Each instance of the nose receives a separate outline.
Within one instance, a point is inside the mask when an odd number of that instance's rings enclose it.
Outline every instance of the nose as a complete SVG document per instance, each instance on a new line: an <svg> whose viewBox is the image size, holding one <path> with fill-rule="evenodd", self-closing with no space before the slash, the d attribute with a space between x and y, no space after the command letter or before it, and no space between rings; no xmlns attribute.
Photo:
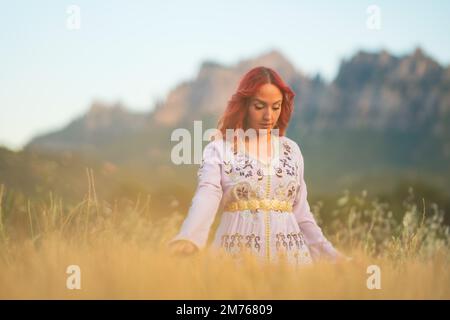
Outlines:
<svg viewBox="0 0 450 320"><path fill-rule="evenodd" d="M264 114L264 118L263 116L264 121L270 121L272 118L272 112L271 108L267 108L265 113Z"/></svg>

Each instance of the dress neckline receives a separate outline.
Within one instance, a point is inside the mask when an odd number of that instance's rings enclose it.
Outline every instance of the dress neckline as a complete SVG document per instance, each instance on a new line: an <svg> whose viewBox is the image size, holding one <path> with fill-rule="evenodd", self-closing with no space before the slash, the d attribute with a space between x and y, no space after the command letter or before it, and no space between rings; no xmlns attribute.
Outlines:
<svg viewBox="0 0 450 320"><path fill-rule="evenodd" d="M240 152L251 158L256 161L266 166L268 166L271 164L273 164L275 158L279 158L279 153L277 157L273 154L275 149L275 142L277 141L281 142L281 138L282 140L283 136L280 137L276 136L272 136L271 139L271 156L269 160L267 161L263 161L256 156L249 153L248 151L242 150L238 151Z"/></svg>

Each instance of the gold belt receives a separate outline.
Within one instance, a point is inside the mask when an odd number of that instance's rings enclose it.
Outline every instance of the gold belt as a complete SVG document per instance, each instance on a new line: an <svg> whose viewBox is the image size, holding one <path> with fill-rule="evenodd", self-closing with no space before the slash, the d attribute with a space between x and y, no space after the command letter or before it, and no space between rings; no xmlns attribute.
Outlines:
<svg viewBox="0 0 450 320"><path fill-rule="evenodd" d="M292 208L292 204L287 201L274 199L270 199L264 198L266 199L259 199L243 200L235 201L225 205L225 211L232 211L230 212L245 210L254 210L258 209L267 210L279 210L285 212L292 213L293 209Z"/></svg>

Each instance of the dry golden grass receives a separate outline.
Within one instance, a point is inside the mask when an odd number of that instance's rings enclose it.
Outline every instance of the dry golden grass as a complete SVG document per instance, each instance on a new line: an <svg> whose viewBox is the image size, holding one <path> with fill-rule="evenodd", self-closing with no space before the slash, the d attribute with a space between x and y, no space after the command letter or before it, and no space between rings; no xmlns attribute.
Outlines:
<svg viewBox="0 0 450 320"><path fill-rule="evenodd" d="M74 208L65 208L57 201L51 200L49 204L36 208L29 204L23 222L14 224L7 221L0 202L0 299L263 299L450 299L450 257L448 243L448 227L431 223L437 219L434 215L413 225L411 216L397 225L397 232L385 227L388 214L366 213L353 205L346 206L341 198L338 206L342 212L354 212L340 222L334 221L330 224L341 228L340 232L334 231L330 238L339 248L354 259L349 262L334 264L320 262L313 266L296 269L285 265L260 265L251 259L238 266L229 257L215 258L206 250L190 258L171 257L166 250L166 243L177 231L183 215L176 214L164 219L156 219L147 203L132 203L120 209L105 203L99 203L92 188L86 199ZM67 277L66 270L69 265L78 265L81 269L81 290L69 290L66 286ZM367 270L368 265L378 265L381 270L381 290L368 290L366 283L368 277ZM353 230L350 238L346 229L342 230L343 223ZM366 226L363 218L366 214L370 218ZM410 210L403 214L407 217L414 213ZM0 191L0 200L4 190L3 185Z"/></svg>

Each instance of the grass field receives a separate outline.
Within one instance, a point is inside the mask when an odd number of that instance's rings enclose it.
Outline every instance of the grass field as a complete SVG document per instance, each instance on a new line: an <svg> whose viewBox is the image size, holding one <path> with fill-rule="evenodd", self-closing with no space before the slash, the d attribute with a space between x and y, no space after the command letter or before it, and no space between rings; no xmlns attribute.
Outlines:
<svg viewBox="0 0 450 320"><path fill-rule="evenodd" d="M98 201L93 182L88 195L75 207L65 207L62 201L50 197L45 201L37 203L25 202L20 212L6 212L0 204L0 299L262 299L450 299L450 236L448 227L443 224L443 213L436 204L426 205L426 199L415 199L411 189L409 198L404 200L404 212L391 212L389 206L369 197L365 191L357 195L347 195L336 200L336 209L325 219L320 213L320 203L311 206L316 217L323 226L329 239L352 260L336 264L320 262L311 267L297 269L284 265L259 266L252 258L237 266L230 258L214 259L207 250L188 258L169 256L165 244L177 231L184 216L181 212L168 212L163 218L151 209L151 198L139 199L120 205ZM81 289L67 289L67 282L71 275L66 272L71 265L79 265ZM380 289L368 289L367 282L370 275L367 269L371 264L380 267ZM3 184L0 189L0 202L5 193Z"/></svg>

